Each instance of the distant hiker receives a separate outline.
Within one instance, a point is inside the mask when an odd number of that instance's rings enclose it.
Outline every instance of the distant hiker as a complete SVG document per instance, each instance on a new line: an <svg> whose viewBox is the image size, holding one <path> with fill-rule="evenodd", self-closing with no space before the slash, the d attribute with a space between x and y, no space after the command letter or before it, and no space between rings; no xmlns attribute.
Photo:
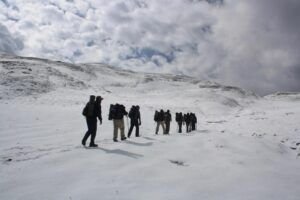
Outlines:
<svg viewBox="0 0 300 200"><path fill-rule="evenodd" d="M191 129L192 131L196 130L197 117L196 117L195 113L191 113Z"/></svg>
<svg viewBox="0 0 300 200"><path fill-rule="evenodd" d="M169 134L170 130L170 123L172 120L172 118L169 110L166 110L168 111L164 113L164 119L166 127L166 133L164 134Z"/></svg>
<svg viewBox="0 0 300 200"><path fill-rule="evenodd" d="M187 128L186 122L187 118L187 114L184 114L183 117L184 123L186 126ZM187 133L187 129L186 127L186 131Z"/></svg>
<svg viewBox="0 0 300 200"><path fill-rule="evenodd" d="M190 132L190 127L191 123L190 125L191 121L190 113L188 113L184 115L184 119L186 126L186 131L187 133Z"/></svg>
<svg viewBox="0 0 300 200"><path fill-rule="evenodd" d="M176 121L178 124L179 129L178 130L179 133L182 133L182 131L183 117L182 112L178 113L176 113Z"/></svg>
<svg viewBox="0 0 300 200"><path fill-rule="evenodd" d="M156 111L154 119L155 120L157 124L156 129L156 134L158 134L159 128L159 126L162 126L163 132L163 134L166 134L166 131L164 121L164 112L163 110L159 110L161 111L159 112Z"/></svg>
<svg viewBox="0 0 300 200"><path fill-rule="evenodd" d="M125 129L124 122L124 115L128 115L127 111L125 110L125 106L123 105L118 104L112 105L111 103L110 107L109 116L109 120L113 120L114 129L113 136L113 140L114 142L118 142L117 138L118 136L118 129L120 129L121 135L121 140L126 140L125 134L124 133Z"/></svg>
<svg viewBox="0 0 300 200"><path fill-rule="evenodd" d="M156 109L154 116L154 121L157 122L158 120L158 115L159 113Z"/></svg>
<svg viewBox="0 0 300 200"><path fill-rule="evenodd" d="M86 117L87 127L88 125L88 130L84 136L82 140L82 145L86 146L86 141L90 135L91 137L89 147L96 147L99 145L95 144L95 140L97 128L97 116L101 125L102 123L101 103L101 101L104 99L100 96L97 96L96 101L95 100L95 96L93 95L91 95L89 101L84 108L82 114Z"/></svg>
<svg viewBox="0 0 300 200"><path fill-rule="evenodd" d="M140 108L138 105L136 106L132 106L129 112L129 117L131 122L130 126L131 125L129 130L128 133L128 138L130 138L131 134L132 131L135 126L136 130L136 134L135 132L136 137L139 137L139 126L141 125Z"/></svg>

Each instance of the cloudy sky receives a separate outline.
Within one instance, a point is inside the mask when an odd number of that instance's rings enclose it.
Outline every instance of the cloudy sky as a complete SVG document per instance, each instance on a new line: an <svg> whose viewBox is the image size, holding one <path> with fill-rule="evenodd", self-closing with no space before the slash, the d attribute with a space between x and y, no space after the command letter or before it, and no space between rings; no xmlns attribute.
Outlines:
<svg viewBox="0 0 300 200"><path fill-rule="evenodd" d="M86 62L99 62L134 70L171 73L191 75L199 78L212 80L252 90L260 94L266 94L277 91L300 91L300 0L294 0L129 0L0 0L0 51L25 56L33 56L77 63Z"/></svg>

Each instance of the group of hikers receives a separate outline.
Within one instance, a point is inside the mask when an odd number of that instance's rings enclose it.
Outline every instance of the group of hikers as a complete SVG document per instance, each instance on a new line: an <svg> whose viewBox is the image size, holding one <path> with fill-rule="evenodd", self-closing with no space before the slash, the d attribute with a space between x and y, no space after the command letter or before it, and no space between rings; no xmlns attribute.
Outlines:
<svg viewBox="0 0 300 200"><path fill-rule="evenodd" d="M138 137L140 136L139 131L139 127L141 124L141 120L140 107L137 105L133 105L128 113L124 105L120 104L111 104L109 110L109 114L108 119L113 121L113 141L118 143L118 132L120 129L121 140L125 140L128 138L130 138L134 127L135 129L135 136ZM85 146L88 138L90 137L90 142L89 147L97 147L97 144L95 144L95 140L97 129L97 117L100 122L100 126L102 123L102 116L101 103L103 99L101 96L97 96L91 95L89 101L84 108L82 113L86 119L88 129L84 136L82 140L82 145ZM178 132L182 134L182 125L186 124L186 133L193 131L191 130L196 130L197 119L195 113L188 113L183 115L180 111L180 113L176 113L176 121L179 127ZM162 126L163 134L169 134L170 130L170 125L172 118L170 111L168 109L165 113L162 109L159 112L155 110L154 119L157 125L155 134L158 134L159 126ZM126 138L125 134L124 116L130 117L130 127Z"/></svg>
<svg viewBox="0 0 300 200"><path fill-rule="evenodd" d="M176 113L176 121L178 124L179 129L179 133L182 133L182 125L186 124L186 131L187 133L192 131L196 130L197 118L195 114L196 113L188 113L183 115L181 111L180 113Z"/></svg>
<svg viewBox="0 0 300 200"><path fill-rule="evenodd" d="M181 133L182 133L182 126L185 125L186 125L186 131L187 133L197 129L196 128L197 118L195 114L193 113L188 113L183 115L181 111L180 113L176 113L175 119L178 125L178 132ZM163 130L163 134L169 134L170 128L170 124L172 120L172 117L170 112L168 109L165 113L162 109L159 111L156 110L154 116L154 120L156 123L157 124L155 133L158 134L159 130L160 125L161 126Z"/></svg>

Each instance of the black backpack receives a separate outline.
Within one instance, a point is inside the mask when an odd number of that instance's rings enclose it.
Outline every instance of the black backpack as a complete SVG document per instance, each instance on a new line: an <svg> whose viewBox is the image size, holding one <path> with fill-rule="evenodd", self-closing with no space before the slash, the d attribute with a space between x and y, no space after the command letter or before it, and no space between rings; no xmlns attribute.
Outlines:
<svg viewBox="0 0 300 200"><path fill-rule="evenodd" d="M154 120L156 123L158 120L159 115L158 111L155 111Z"/></svg>
<svg viewBox="0 0 300 200"><path fill-rule="evenodd" d="M171 121L171 114L167 112L165 113L164 114L164 121L168 121L167 122Z"/></svg>
<svg viewBox="0 0 300 200"><path fill-rule="evenodd" d="M175 119L177 123L180 119L179 118L179 113L176 113L176 116Z"/></svg>
<svg viewBox="0 0 300 200"><path fill-rule="evenodd" d="M91 117L94 116L95 111L95 107L96 107L95 103L93 104L92 104L89 102L88 102L83 110L82 114L87 117Z"/></svg>
<svg viewBox="0 0 300 200"><path fill-rule="evenodd" d="M112 103L110 106L108 119L110 120L115 119L116 115L116 111L117 111L116 109L116 105L112 105Z"/></svg>
<svg viewBox="0 0 300 200"><path fill-rule="evenodd" d="M137 114L137 108L134 106L133 105L129 113L129 116L132 120L132 118L136 118Z"/></svg>

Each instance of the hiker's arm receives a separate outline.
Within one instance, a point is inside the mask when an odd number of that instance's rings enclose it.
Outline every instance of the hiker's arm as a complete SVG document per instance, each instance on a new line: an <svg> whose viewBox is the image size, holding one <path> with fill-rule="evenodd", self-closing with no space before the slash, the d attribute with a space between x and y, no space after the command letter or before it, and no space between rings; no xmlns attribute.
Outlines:
<svg viewBox="0 0 300 200"><path fill-rule="evenodd" d="M141 116L139 111L138 113L138 117L139 125L141 125Z"/></svg>
<svg viewBox="0 0 300 200"><path fill-rule="evenodd" d="M97 111L97 116L100 122L101 125L102 123L102 112L101 105Z"/></svg>

